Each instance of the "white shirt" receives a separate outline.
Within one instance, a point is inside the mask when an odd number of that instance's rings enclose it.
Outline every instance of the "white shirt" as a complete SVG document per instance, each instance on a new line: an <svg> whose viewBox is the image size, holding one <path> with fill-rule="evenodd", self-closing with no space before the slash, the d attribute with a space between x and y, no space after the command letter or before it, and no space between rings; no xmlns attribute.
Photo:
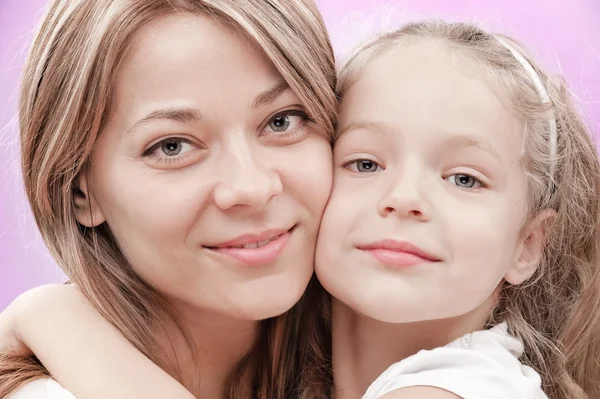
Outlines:
<svg viewBox="0 0 600 399"><path fill-rule="evenodd" d="M431 350L424 350L391 366L371 384L362 399L375 399L400 388L419 386L429 386L444 389L464 399L548 399L541 388L541 379L537 372L518 361L524 350L522 342L508 334L506 322L490 329L467 334L445 346Z"/></svg>
<svg viewBox="0 0 600 399"><path fill-rule="evenodd" d="M46 378L42 378L33 381L26 384L10 396L9 399L76 399L75 396L63 388L54 380Z"/></svg>

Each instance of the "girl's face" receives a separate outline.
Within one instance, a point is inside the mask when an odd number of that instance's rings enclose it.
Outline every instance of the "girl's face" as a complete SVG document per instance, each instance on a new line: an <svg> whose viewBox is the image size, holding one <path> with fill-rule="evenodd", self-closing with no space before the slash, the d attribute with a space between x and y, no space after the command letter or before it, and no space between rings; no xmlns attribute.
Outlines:
<svg viewBox="0 0 600 399"><path fill-rule="evenodd" d="M503 279L518 285L534 272L539 260L540 230L524 225L527 213L527 181L520 163L521 145L518 123L483 80L461 68L449 52L433 41L424 41L416 44L406 45L370 61L344 98L339 125L339 136L334 149L334 184L332 194L322 222L316 258L317 274L324 287L338 299L360 313L381 321L399 323L447 318L466 314L479 308L487 310L494 299L494 293Z"/></svg>
<svg viewBox="0 0 600 399"><path fill-rule="evenodd" d="M179 14L156 20L137 36L117 75L113 107L106 127L95 145L89 171L81 180L82 189L88 192L91 208L79 207L78 220L89 227L106 222L124 254L139 276L177 305L251 321L278 315L293 306L302 294L312 274L316 237L321 216L331 188L331 147L325 132L311 121L299 99L260 51L248 40L225 23L209 17Z"/></svg>

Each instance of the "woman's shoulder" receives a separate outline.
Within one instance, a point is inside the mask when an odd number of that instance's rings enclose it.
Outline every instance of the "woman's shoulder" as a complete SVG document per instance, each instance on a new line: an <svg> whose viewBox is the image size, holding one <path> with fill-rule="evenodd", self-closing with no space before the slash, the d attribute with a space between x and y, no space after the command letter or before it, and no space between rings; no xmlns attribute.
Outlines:
<svg viewBox="0 0 600 399"><path fill-rule="evenodd" d="M75 396L61 386L54 380L46 378L42 378L27 383L10 396L8 399L76 399Z"/></svg>

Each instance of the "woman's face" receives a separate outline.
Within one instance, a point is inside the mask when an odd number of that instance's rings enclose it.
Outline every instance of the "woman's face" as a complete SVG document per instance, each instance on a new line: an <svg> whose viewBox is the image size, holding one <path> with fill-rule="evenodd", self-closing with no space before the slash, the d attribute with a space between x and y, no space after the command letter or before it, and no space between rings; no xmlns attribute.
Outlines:
<svg viewBox="0 0 600 399"><path fill-rule="evenodd" d="M177 305L236 318L255 320L276 316L292 307L301 296L312 274L316 238L321 215L331 189L332 159L330 143L324 130L313 123L299 99L266 58L249 40L223 22L208 16L179 14L161 18L145 28L135 39L117 75L113 107L106 126L95 145L88 174L81 177L82 187L89 197L90 208L78 210L78 219L83 225L94 226L106 221L124 254L138 275Z"/></svg>

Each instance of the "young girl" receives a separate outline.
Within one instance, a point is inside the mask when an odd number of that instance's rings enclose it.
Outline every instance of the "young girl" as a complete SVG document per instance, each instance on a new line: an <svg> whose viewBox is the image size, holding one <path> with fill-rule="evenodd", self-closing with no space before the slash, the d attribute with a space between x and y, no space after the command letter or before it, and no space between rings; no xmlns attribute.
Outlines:
<svg viewBox="0 0 600 399"><path fill-rule="evenodd" d="M511 39L491 35L469 24L415 23L378 39L357 51L342 71L339 90L342 101L338 133L334 149L334 187L321 226L316 258L318 278L333 295L333 364L336 398L397 398L600 398L599 347L600 289L598 247L600 240L600 163L588 133L559 80L550 80ZM104 326L93 326L103 331L116 361L123 342Z"/></svg>
<svg viewBox="0 0 600 399"><path fill-rule="evenodd" d="M261 0L55 0L49 6L31 50L23 76L19 111L23 170L26 191L40 231L57 262L77 287L60 287L56 295L84 294L97 311L135 346L132 357L147 358L174 377L196 396L281 398L321 396L322 388L315 366L324 354L314 351L324 346L314 340L329 336L296 329L299 322L316 330L324 328L309 307L317 294L308 286L313 277L315 245L320 219L331 189L331 140L337 109L333 52L316 6L310 1L296 0L272 3ZM0 355L0 398L8 396L33 379L48 375L34 357L18 348ZM161 376L147 382L141 369L125 367L114 377L121 381L135 381L138 374L153 396L192 396L184 389L161 392ZM78 342L72 339L60 352L55 345L30 345L52 373L55 361L69 357ZM98 395L114 397L111 386L104 386L89 373L68 387L77 395L86 382ZM66 308L48 308L43 298L34 319L60 324ZM16 397L51 397L54 384L43 381L25 387ZM70 364L65 373L83 373L87 364L102 367L102 354ZM35 292L14 304L18 307L46 294ZM20 339L41 331L24 326ZM1 322L10 322L15 307L4 313ZM140 397L135 389L120 393L127 397ZM81 338L93 341L94 331Z"/></svg>
<svg viewBox="0 0 600 399"><path fill-rule="evenodd" d="M489 34L471 25L426 22L413 24L383 36L354 53L340 75L341 114L334 152L334 187L321 225L316 258L316 272L322 284L333 296L333 360L336 397L393 398L600 398L600 253L600 162L589 134L559 80L549 79L512 39Z"/></svg>

